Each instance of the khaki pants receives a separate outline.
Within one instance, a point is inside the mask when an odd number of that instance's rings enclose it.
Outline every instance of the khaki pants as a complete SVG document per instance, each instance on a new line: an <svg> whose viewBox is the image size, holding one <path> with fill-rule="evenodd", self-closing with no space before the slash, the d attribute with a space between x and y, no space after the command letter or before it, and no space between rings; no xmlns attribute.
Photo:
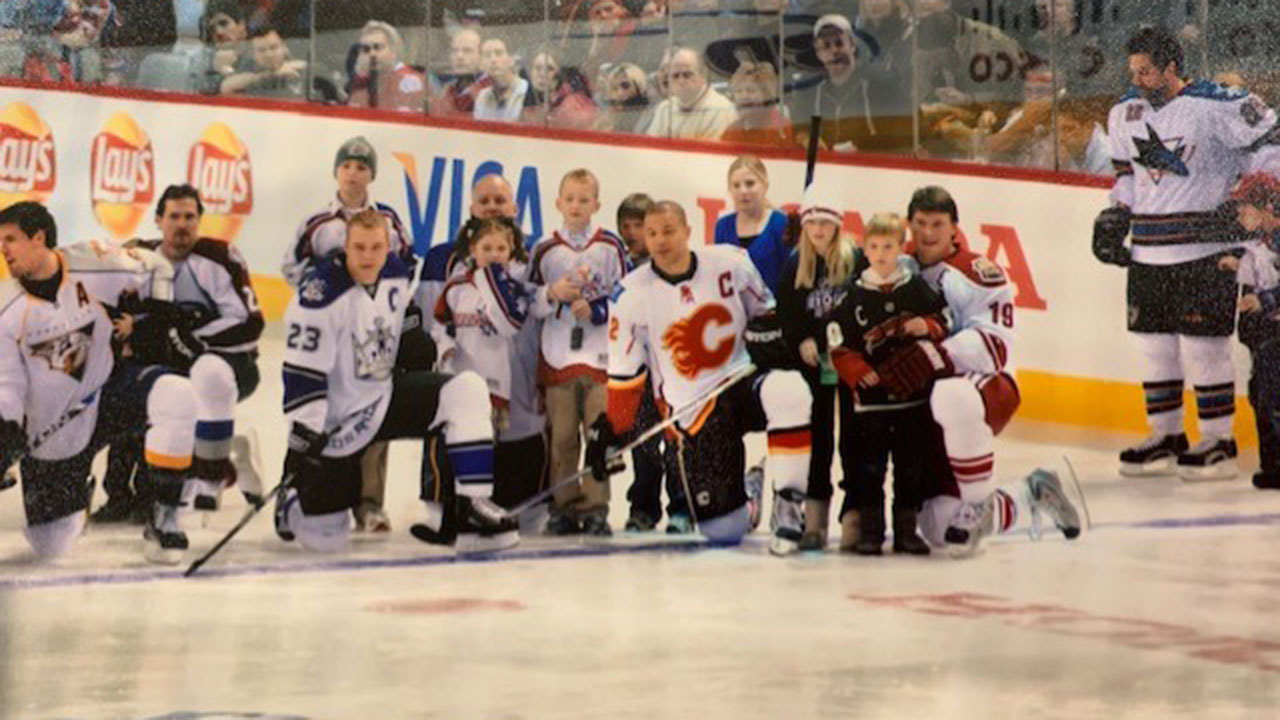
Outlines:
<svg viewBox="0 0 1280 720"><path fill-rule="evenodd" d="M364 508L370 508L383 509L387 471L388 449L388 442L373 442L366 448L361 458L362 487L361 492L361 508L356 512L362 512Z"/></svg>
<svg viewBox="0 0 1280 720"><path fill-rule="evenodd" d="M559 482L579 470L582 440L594 420L606 410L607 394L606 385L585 376L578 376L563 383L545 388L545 403L551 434L550 468L552 484ZM579 484L565 486L554 493L555 509L585 512L608 507L609 487L607 482L601 484L588 475Z"/></svg>

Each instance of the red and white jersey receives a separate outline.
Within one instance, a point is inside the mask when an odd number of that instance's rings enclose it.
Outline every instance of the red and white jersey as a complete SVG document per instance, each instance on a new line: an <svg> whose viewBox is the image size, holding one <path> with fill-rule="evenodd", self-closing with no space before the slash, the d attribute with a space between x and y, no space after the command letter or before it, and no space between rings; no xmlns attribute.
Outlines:
<svg viewBox="0 0 1280 720"><path fill-rule="evenodd" d="M425 76L402 62L397 64L389 70L383 70L379 73L376 103L370 92L373 85L372 75L355 76L348 104L353 107L373 107L401 112L425 112L427 108L428 88Z"/></svg>
<svg viewBox="0 0 1280 720"><path fill-rule="evenodd" d="M412 239L406 231L396 211L388 205L369 199L364 207L349 208L336 196L325 208L307 217L299 226L294 242L284 256L281 269L283 276L295 290L306 271L318 260L326 258L343 250L345 245L347 220L355 214L369 208L374 208L387 219L390 235L390 251L412 265Z"/></svg>
<svg viewBox="0 0 1280 720"><path fill-rule="evenodd" d="M25 425L29 443L47 432L68 411L83 401L88 407L44 440L32 457L44 460L66 459L85 449L97 422L101 389L113 371L112 325L102 304L89 290L61 250L57 254L60 270L56 292L50 280L49 289L53 302L30 293L20 281L11 278L0 281L0 418Z"/></svg>
<svg viewBox="0 0 1280 720"><path fill-rule="evenodd" d="M1135 262L1159 265L1181 263L1213 255L1235 246L1225 243L1226 224L1213 211L1224 202L1238 177L1262 157L1254 159L1254 151L1262 149L1269 134L1276 130L1277 115L1256 96L1243 90L1205 81L1189 83L1176 97L1157 107L1137 91L1132 89L1111 109L1107 126L1116 177L1110 199L1133 210L1132 255Z"/></svg>
<svg viewBox="0 0 1280 720"><path fill-rule="evenodd" d="M543 318L541 378L544 385L558 384L572 377L587 374L604 382L609 360L609 345L606 325L608 318L609 297L616 284L628 271L626 246L612 233L598 227L577 236L562 229L535 244L531 254L529 280L536 288L531 310L535 317ZM582 283L582 296L591 306L591 318L579 321L572 313L570 304L553 301L548 294L548 287L567 275Z"/></svg>
<svg viewBox="0 0 1280 720"><path fill-rule="evenodd" d="M750 360L744 336L749 320L774 309L774 299L746 251L724 244L696 248L689 271L678 277L667 276L650 263L633 271L621 281L611 301L609 325L609 416L615 429L623 432L631 427L644 389L646 374L652 373L654 393L672 408L684 407Z"/></svg>
<svg viewBox="0 0 1280 720"><path fill-rule="evenodd" d="M1013 289L1002 269L986 257L958 248L951 256L921 270L921 274L931 287L942 295L952 316L952 333L941 344L953 361L957 374L972 372L981 374L1012 373L1010 350L1015 339Z"/></svg>
<svg viewBox="0 0 1280 720"><path fill-rule="evenodd" d="M448 329L453 341L455 371L473 370L485 378L495 406L507 406L512 399L513 340L522 328L527 315L529 300L520 278L526 269L517 262L508 268L495 264L482 269L472 269L449 281L442 292L434 311L436 322Z"/></svg>

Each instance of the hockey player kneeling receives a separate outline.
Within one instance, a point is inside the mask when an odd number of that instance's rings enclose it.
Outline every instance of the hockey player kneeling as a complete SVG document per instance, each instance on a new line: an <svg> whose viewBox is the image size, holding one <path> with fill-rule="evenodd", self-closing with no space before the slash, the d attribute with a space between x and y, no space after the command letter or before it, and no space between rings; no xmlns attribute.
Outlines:
<svg viewBox="0 0 1280 720"><path fill-rule="evenodd" d="M502 519L502 510L490 501L493 485L493 437L487 383L472 371L450 376L418 370L396 371L398 365L413 365L411 356L428 342L409 294L412 269L396 256L388 256L388 230L385 218L374 210L364 210L348 219L345 251L315 266L303 279L285 314L284 409L291 424L284 495L277 497L276 528L280 536L314 550L335 551L346 546L351 510L360 501L360 458L369 443L406 438L424 438L442 430L456 486L457 520L456 537L414 532L421 539L454 543L459 552L486 552L511 547L519 541L514 523Z"/></svg>
<svg viewBox="0 0 1280 720"><path fill-rule="evenodd" d="M147 558L159 562L178 562L189 544L178 524L178 509L184 479L192 463L196 415L190 382L166 367L119 360L113 352L112 324L103 305L86 287L83 272L101 272L101 267L81 268L56 247L56 224L46 208L34 202L20 202L0 212L0 241L12 278L0 282L0 466L7 468L20 458L27 540L40 557L54 557L67 552L83 529L92 487L88 480L93 456L106 445L143 435L144 456L156 495L145 533Z"/></svg>
<svg viewBox="0 0 1280 720"><path fill-rule="evenodd" d="M806 491L811 440L811 396L803 377L796 371L775 369L789 357L774 316L774 298L744 250L725 246L689 247L690 231L684 210L673 201L656 202L643 219L646 242L652 261L623 278L614 294L610 305L608 409L593 428L586 456L599 480L616 470L604 461L634 428L635 418L650 370L663 381L652 383L665 407L681 411L665 454L666 470L683 483L697 529L712 541L736 543L751 530L747 494L744 486L745 452L743 434L765 430L768 435L768 464L774 487L771 551L782 556L797 551L803 527L802 509ZM753 360L759 369L698 408L689 405Z"/></svg>

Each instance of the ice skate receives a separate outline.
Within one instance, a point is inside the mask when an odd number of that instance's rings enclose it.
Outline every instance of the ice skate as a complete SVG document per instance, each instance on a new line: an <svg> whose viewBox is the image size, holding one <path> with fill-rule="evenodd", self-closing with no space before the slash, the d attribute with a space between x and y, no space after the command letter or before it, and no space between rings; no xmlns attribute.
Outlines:
<svg viewBox="0 0 1280 720"><path fill-rule="evenodd" d="M148 561L159 564L173 565L181 562L183 556L189 545L187 537L178 524L178 506L155 503L152 516L144 531L145 548L144 553Z"/></svg>
<svg viewBox="0 0 1280 720"><path fill-rule="evenodd" d="M589 511L582 514L580 521L583 535L598 537L611 537L613 533L607 518L608 509L606 507Z"/></svg>
<svg viewBox="0 0 1280 720"><path fill-rule="evenodd" d="M859 534L852 549L855 554L863 556L879 556L883 554L883 546L885 539L886 525L883 507L870 506L858 509L859 523Z"/></svg>
<svg viewBox="0 0 1280 720"><path fill-rule="evenodd" d="M762 509L765 471L764 466L765 462L763 458L760 462L748 469L744 477L744 487L747 498L750 526L752 531L758 528L762 515Z"/></svg>
<svg viewBox="0 0 1280 720"><path fill-rule="evenodd" d="M803 509L804 497L797 490L775 491L774 495L770 526L773 533L769 548L770 553L777 556L786 556L798 552L800 541L803 535L804 514Z"/></svg>
<svg viewBox="0 0 1280 720"><path fill-rule="evenodd" d="M1030 493L1032 517L1031 533L1033 538L1040 537L1043 518L1048 517L1067 539L1074 539L1079 536L1081 529L1081 522L1079 513L1064 491L1062 484L1057 474L1050 470L1039 468L1025 478Z"/></svg>
<svg viewBox="0 0 1280 720"><path fill-rule="evenodd" d="M1238 451L1235 439L1205 438L1189 449L1178 455L1177 462L1177 470L1183 481L1190 482L1213 480L1227 480L1235 478L1238 473L1236 462Z"/></svg>
<svg viewBox="0 0 1280 720"><path fill-rule="evenodd" d="M458 531L454 546L458 554L478 554L495 552L513 547L519 543L518 523L514 520L503 516L504 510L487 498L473 498L462 496L457 499L458 523Z"/></svg>
<svg viewBox="0 0 1280 720"><path fill-rule="evenodd" d="M694 526L692 520L688 514L684 512L677 512L670 515L666 528L666 534L673 535L690 534L694 532Z"/></svg>
<svg viewBox="0 0 1280 720"><path fill-rule="evenodd" d="M230 458L234 473L235 483L249 504L256 506L262 502L264 493L261 470L262 466L256 429L250 428L243 435L237 434L231 440Z"/></svg>
<svg viewBox="0 0 1280 720"><path fill-rule="evenodd" d="M648 532L654 530L657 524L656 520L643 511L637 510L632 510L624 526L624 531L630 533Z"/></svg>
<svg viewBox="0 0 1280 720"><path fill-rule="evenodd" d="M984 540L994 532L994 495L976 503L964 503L961 507L952 523L945 531L944 538L948 555L955 558L970 557L979 551Z"/></svg>
<svg viewBox="0 0 1280 720"><path fill-rule="evenodd" d="M289 517L292 507L299 502L298 493L294 488L286 488L276 494L276 500L273 512L274 529L278 537L285 542L291 542L295 540L295 534L290 526Z"/></svg>
<svg viewBox="0 0 1280 720"><path fill-rule="evenodd" d="M1134 446L1122 451L1120 455L1120 474L1129 477L1154 476L1174 474L1179 455L1187 451L1189 445L1185 434L1181 433L1170 435L1156 433Z"/></svg>

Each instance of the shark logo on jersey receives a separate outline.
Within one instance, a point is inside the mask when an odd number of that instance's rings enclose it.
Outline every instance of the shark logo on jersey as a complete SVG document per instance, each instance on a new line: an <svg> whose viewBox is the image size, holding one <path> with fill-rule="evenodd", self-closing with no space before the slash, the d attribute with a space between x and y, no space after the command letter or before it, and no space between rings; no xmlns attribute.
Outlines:
<svg viewBox="0 0 1280 720"><path fill-rule="evenodd" d="M1148 133L1148 138L1132 137L1138 155L1134 159L1135 163L1146 168L1153 181L1158 185L1166 173L1186 177L1191 174L1186 163L1194 154L1194 147L1189 149L1184 143L1181 137L1163 139L1148 122L1146 126Z"/></svg>
<svg viewBox="0 0 1280 720"><path fill-rule="evenodd" d="M384 318L378 316L374 321L374 328L366 332L364 341L358 341L353 334L352 341L355 360L355 373L358 378L368 380L384 380L390 377L394 367L398 344L393 332L386 325Z"/></svg>
<svg viewBox="0 0 1280 720"><path fill-rule="evenodd" d="M671 324L662 336L663 346L670 353L675 367L682 376L691 380L696 379L704 370L713 370L725 364L733 353L736 336L732 333L724 334L712 347L707 345L707 335L709 330L733 325L733 317L728 308L718 303L710 303L701 306L688 316Z"/></svg>
<svg viewBox="0 0 1280 720"><path fill-rule="evenodd" d="M40 342L32 346L30 350L32 356L44 359L52 370L63 373L78 381L82 380L92 341L95 324L91 321L81 328Z"/></svg>

